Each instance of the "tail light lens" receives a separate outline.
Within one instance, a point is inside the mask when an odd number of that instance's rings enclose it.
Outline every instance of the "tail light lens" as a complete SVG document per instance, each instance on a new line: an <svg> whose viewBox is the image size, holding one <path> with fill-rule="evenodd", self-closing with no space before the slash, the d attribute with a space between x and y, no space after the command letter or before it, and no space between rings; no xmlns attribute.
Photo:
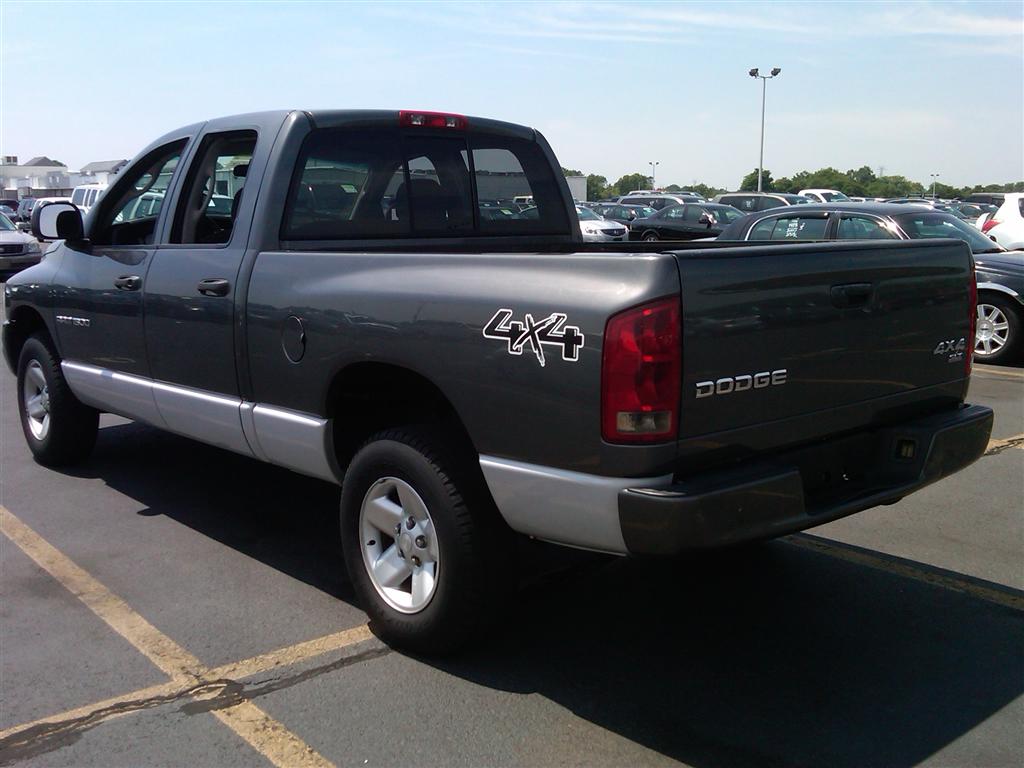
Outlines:
<svg viewBox="0 0 1024 768"><path fill-rule="evenodd" d="M605 329L602 364L602 435L605 441L618 443L656 442L674 439L677 434L681 371L681 349L680 300L673 297L626 310L610 318Z"/></svg>
<svg viewBox="0 0 1024 768"><path fill-rule="evenodd" d="M981 229L982 233L986 234L993 228L1001 223L1001 222L993 218L990 218L984 222Z"/></svg>
<svg viewBox="0 0 1024 768"><path fill-rule="evenodd" d="M978 296L974 258L971 261L969 289L968 288L969 302L969 328L965 353L965 374L970 377L972 370L972 366L973 356L976 344L977 320L977 310Z"/></svg>

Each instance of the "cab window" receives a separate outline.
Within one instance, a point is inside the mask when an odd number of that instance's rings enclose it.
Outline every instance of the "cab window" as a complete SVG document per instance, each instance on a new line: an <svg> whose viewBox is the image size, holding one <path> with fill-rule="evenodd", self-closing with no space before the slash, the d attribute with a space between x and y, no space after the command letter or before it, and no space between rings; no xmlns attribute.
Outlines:
<svg viewBox="0 0 1024 768"><path fill-rule="evenodd" d="M140 160L103 196L101 210L90 232L90 240L97 245L137 245L153 243L160 205L142 201L143 196L162 201L170 184L187 140L183 139L158 149Z"/></svg>
<svg viewBox="0 0 1024 768"><path fill-rule="evenodd" d="M844 215L839 221L837 239L896 239L895 235L884 226L881 221L869 217Z"/></svg>
<svg viewBox="0 0 1024 768"><path fill-rule="evenodd" d="M751 230L747 238L749 240L824 240L827 224L827 217L816 217L784 216L765 219L757 223Z"/></svg>

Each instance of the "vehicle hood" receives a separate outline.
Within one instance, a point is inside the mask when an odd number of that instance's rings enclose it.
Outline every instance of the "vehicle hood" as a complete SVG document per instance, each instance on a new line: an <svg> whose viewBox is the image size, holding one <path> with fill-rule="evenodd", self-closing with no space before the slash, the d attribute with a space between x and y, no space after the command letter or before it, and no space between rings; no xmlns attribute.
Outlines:
<svg viewBox="0 0 1024 768"><path fill-rule="evenodd" d="M7 244L28 243L35 242L35 238L26 232L2 230L4 231L0 231L0 243Z"/></svg>
<svg viewBox="0 0 1024 768"><path fill-rule="evenodd" d="M1010 251L975 255L975 261L978 269L1004 272L1009 274L1024 275L1024 251Z"/></svg>

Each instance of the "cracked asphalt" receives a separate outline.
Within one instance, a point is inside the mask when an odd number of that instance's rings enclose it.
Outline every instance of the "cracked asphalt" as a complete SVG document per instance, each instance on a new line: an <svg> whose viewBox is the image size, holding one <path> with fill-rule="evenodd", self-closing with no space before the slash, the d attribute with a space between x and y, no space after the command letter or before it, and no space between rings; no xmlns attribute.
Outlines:
<svg viewBox="0 0 1024 768"><path fill-rule="evenodd" d="M344 572L334 524L339 491L332 486L106 415L93 461L73 471L51 471L32 463L16 418L14 377L0 371L0 506L116 597L128 630L117 631L11 538L0 535L0 766L240 766L277 764L512 766L564 765L821 766L1019 766L1024 759L1024 373L1020 368L978 368L969 400L996 408L996 432L988 455L966 471L903 501L813 530L809 536L677 561L628 561L530 548L520 554L536 573L533 584L508 605L503 623L486 644L459 658L436 661L391 652L368 633ZM145 636L129 629L137 616L197 661L193 677L168 675L147 656Z"/></svg>

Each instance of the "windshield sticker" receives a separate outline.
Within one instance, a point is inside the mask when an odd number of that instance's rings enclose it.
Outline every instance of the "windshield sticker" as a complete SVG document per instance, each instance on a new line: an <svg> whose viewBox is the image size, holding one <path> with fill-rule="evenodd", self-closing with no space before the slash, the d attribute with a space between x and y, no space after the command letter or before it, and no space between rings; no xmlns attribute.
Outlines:
<svg viewBox="0 0 1024 768"><path fill-rule="evenodd" d="M530 313L525 313L524 321L512 320L513 310L505 308L497 310L485 326L482 333L485 338L506 341L508 354L520 357L528 344L542 368L546 365L545 346L560 348L563 361L578 362L580 349L585 343L585 338L578 327L566 325L567 314L556 312L536 321Z"/></svg>

